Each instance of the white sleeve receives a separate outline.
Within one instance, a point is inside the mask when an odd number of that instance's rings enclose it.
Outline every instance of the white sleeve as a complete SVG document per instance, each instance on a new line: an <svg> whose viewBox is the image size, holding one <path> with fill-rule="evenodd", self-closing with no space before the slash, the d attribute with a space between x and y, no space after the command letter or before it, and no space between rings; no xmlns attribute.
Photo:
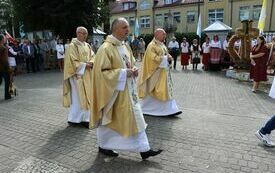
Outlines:
<svg viewBox="0 0 275 173"><path fill-rule="evenodd" d="M118 83L116 89L116 90L121 91L123 91L125 88L127 77L127 73L126 69L121 69L119 76Z"/></svg>
<svg viewBox="0 0 275 173"><path fill-rule="evenodd" d="M164 68L168 67L168 60L166 59L168 59L167 55L165 56L163 56L161 64L159 66L160 68Z"/></svg>
<svg viewBox="0 0 275 173"><path fill-rule="evenodd" d="M168 48L172 48L171 42L169 42L168 47Z"/></svg>
<svg viewBox="0 0 275 173"><path fill-rule="evenodd" d="M14 51L13 48L9 47L11 48L8 49L11 54L16 55L17 55L17 52Z"/></svg>
<svg viewBox="0 0 275 173"><path fill-rule="evenodd" d="M76 72L77 75L82 75L80 76L84 75L86 67L86 63L81 62L79 67L78 68Z"/></svg>
<svg viewBox="0 0 275 173"><path fill-rule="evenodd" d="M58 53L59 51L59 46L57 45L56 44L55 48Z"/></svg>
<svg viewBox="0 0 275 173"><path fill-rule="evenodd" d="M177 48L179 48L179 44L180 43L176 42L177 44Z"/></svg>

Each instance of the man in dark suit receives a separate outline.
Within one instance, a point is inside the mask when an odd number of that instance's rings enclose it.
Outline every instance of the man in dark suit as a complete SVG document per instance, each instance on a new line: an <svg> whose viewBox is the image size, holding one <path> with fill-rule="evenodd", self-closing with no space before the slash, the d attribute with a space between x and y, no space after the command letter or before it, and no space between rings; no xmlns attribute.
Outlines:
<svg viewBox="0 0 275 173"><path fill-rule="evenodd" d="M9 92L10 78L9 66L8 59L8 50L4 45L5 39L4 35L0 34L0 78L1 82L3 77L4 78L5 84L5 100L11 99L11 96Z"/></svg>
<svg viewBox="0 0 275 173"><path fill-rule="evenodd" d="M22 48L23 50L23 52L26 58L26 66L28 74L30 71L30 66L31 64L32 72L36 72L35 67L35 63L34 48L32 44L31 44L29 40L26 40L25 43Z"/></svg>

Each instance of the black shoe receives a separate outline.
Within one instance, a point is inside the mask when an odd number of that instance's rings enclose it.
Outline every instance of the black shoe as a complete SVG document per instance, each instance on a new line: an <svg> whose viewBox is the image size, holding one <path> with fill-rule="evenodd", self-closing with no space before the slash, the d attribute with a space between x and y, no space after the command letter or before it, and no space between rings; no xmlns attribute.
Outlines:
<svg viewBox="0 0 275 173"><path fill-rule="evenodd" d="M120 155L116 152L112 150L102 149L104 148L99 147L99 152L103 154L108 156L115 157L119 156Z"/></svg>
<svg viewBox="0 0 275 173"><path fill-rule="evenodd" d="M80 124L85 127L88 128L89 128L89 122L81 122Z"/></svg>
<svg viewBox="0 0 275 173"><path fill-rule="evenodd" d="M69 126L76 126L80 124L81 123L76 123L68 121L69 122L67 122Z"/></svg>
<svg viewBox="0 0 275 173"><path fill-rule="evenodd" d="M163 150L153 151L155 150L150 150L146 152L140 152L140 154L142 158L142 160L146 160L148 158L152 156L155 156L161 153Z"/></svg>
<svg viewBox="0 0 275 173"><path fill-rule="evenodd" d="M173 114L169 115L169 117L175 117L180 114L182 114L182 111L178 111L180 112L177 112Z"/></svg>
<svg viewBox="0 0 275 173"><path fill-rule="evenodd" d="M11 96L7 96L6 98L5 96L5 100L8 100L12 98Z"/></svg>

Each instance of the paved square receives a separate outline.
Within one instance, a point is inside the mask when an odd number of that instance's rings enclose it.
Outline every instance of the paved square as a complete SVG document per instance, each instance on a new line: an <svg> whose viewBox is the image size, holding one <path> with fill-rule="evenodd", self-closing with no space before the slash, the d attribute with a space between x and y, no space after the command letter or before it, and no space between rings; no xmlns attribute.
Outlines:
<svg viewBox="0 0 275 173"><path fill-rule="evenodd" d="M262 92L255 94L250 91L251 84L240 82L227 78L221 73L195 71L173 72L175 95L178 105L184 112L179 118L144 117L149 125L147 131L151 147L165 149L160 156L142 162L139 154L122 152L118 158L109 158L98 154L97 149L95 130L90 130L80 127L68 127L66 120L68 110L62 107L62 85L63 75L58 72L48 72L16 76L16 83L20 96L8 101L3 101L3 84L0 89L0 173L54 172L58 173L69 172L85 173L92 172L159 172L175 172L226 173L243 172L252 173L263 172L267 173L275 172L275 149L264 147L253 134L269 117L275 113L274 106L275 101Z"/></svg>

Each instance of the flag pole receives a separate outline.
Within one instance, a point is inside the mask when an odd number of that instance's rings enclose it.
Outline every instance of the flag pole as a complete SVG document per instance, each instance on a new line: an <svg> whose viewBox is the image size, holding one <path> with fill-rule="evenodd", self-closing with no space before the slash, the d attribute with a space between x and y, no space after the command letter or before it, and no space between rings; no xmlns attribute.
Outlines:
<svg viewBox="0 0 275 173"><path fill-rule="evenodd" d="M200 0L198 0L198 22L199 22L199 20L202 20L200 19ZM201 36L199 36L199 41L198 41L200 46L201 45L201 38L200 38ZM200 22L202 22L200 21ZM202 27L200 26L200 27Z"/></svg>

